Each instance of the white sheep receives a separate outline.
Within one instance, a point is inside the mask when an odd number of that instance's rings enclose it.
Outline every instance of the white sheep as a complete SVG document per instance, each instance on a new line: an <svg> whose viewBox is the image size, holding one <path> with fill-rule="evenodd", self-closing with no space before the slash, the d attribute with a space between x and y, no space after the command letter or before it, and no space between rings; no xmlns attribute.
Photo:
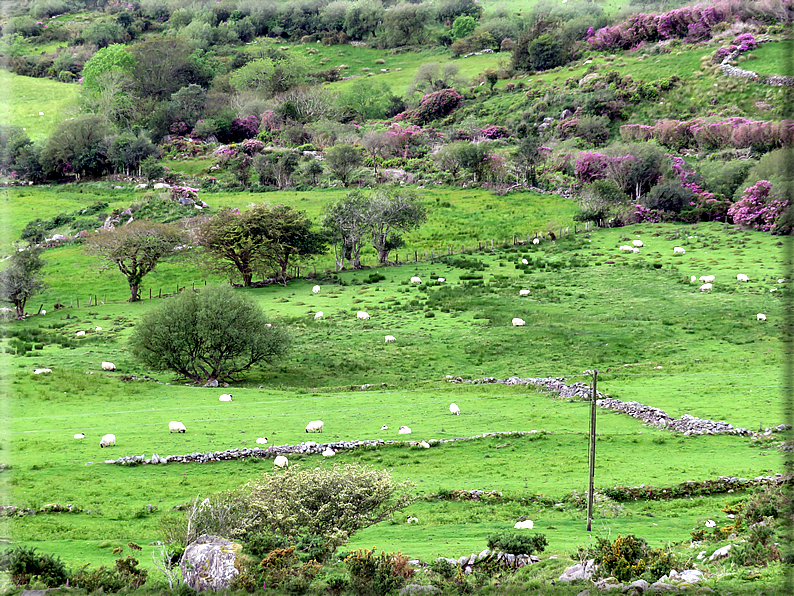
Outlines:
<svg viewBox="0 0 794 596"><path fill-rule="evenodd" d="M430 444L426 441L424 440L419 443L419 445L423 448L428 449L430 448Z"/></svg>
<svg viewBox="0 0 794 596"><path fill-rule="evenodd" d="M317 432L322 433L324 424L322 420L315 420L308 423L304 431L308 433L311 432Z"/></svg>
<svg viewBox="0 0 794 596"><path fill-rule="evenodd" d="M365 320L369 320L370 319L370 315L364 311L358 311L357 314L357 319Z"/></svg>
<svg viewBox="0 0 794 596"><path fill-rule="evenodd" d="M777 288L772 288L768 291L772 292L776 292L777 290Z"/></svg>
<svg viewBox="0 0 794 596"><path fill-rule="evenodd" d="M40 313L42 315L46 315L46 312L48 312L44 309L42 309Z"/></svg>
<svg viewBox="0 0 794 596"><path fill-rule="evenodd" d="M231 402L232 400L232 395L230 394L223 394L219 397L219 401L224 402Z"/></svg>
<svg viewBox="0 0 794 596"><path fill-rule="evenodd" d="M413 516L408 516L406 522L407 524L418 523L419 521L417 517Z"/></svg>
<svg viewBox="0 0 794 596"><path fill-rule="evenodd" d="M75 332L77 333L74 334L79 337L80 336L85 336L86 332L83 330Z"/></svg>
<svg viewBox="0 0 794 596"><path fill-rule="evenodd" d="M319 311L314 315L314 319L317 320L321 319L325 316L324 315L323 311Z"/></svg>
<svg viewBox="0 0 794 596"><path fill-rule="evenodd" d="M287 468L288 466L288 460L285 456L281 455L278 455L274 460L274 466L280 468Z"/></svg>
<svg viewBox="0 0 794 596"><path fill-rule="evenodd" d="M318 285L315 285L314 287L313 285L312 292L315 294L319 293L321 289L322 288Z"/></svg>
<svg viewBox="0 0 794 596"><path fill-rule="evenodd" d="M699 287L700 291L711 291L713 287L713 284L711 283L705 283Z"/></svg>
<svg viewBox="0 0 794 596"><path fill-rule="evenodd" d="M714 275L708 275L706 276L701 276L699 279L700 282L705 283L712 283L716 280Z"/></svg>
<svg viewBox="0 0 794 596"><path fill-rule="evenodd" d="M697 281L697 280L696 276L692 275L690 278L690 283L693 283Z"/></svg>
<svg viewBox="0 0 794 596"><path fill-rule="evenodd" d="M445 278L441 277L439 277L437 281L440 283L444 283L446 280ZM781 283L783 282L778 282Z"/></svg>
<svg viewBox="0 0 794 596"><path fill-rule="evenodd" d="M513 529L532 529L534 528L534 524L532 520L527 520L523 521L516 522Z"/></svg>
<svg viewBox="0 0 794 596"><path fill-rule="evenodd" d="M765 321L767 320L766 315L762 313L758 313L757 316L757 321Z"/></svg>
<svg viewBox="0 0 794 596"><path fill-rule="evenodd" d="M398 434L411 434L411 430L409 427L405 426L400 426L398 430Z"/></svg>
<svg viewBox="0 0 794 596"><path fill-rule="evenodd" d="M745 274L737 274L737 281L744 282L749 282L749 277Z"/></svg>
<svg viewBox="0 0 794 596"><path fill-rule="evenodd" d="M530 294L530 290L528 289L521 289L519 292L519 296L526 296Z"/></svg>
<svg viewBox="0 0 794 596"><path fill-rule="evenodd" d="M538 245L540 242L539 238L534 238L532 242L533 244L534 245Z"/></svg>
<svg viewBox="0 0 794 596"><path fill-rule="evenodd" d="M635 254L640 252L639 248L638 247L634 247L633 249L632 247L632 252L635 253Z"/></svg>
<svg viewBox="0 0 794 596"><path fill-rule="evenodd" d="M102 369L106 371L114 371L116 368L115 364L111 362L107 362L103 361L101 364Z"/></svg>
<svg viewBox="0 0 794 596"><path fill-rule="evenodd" d="M103 330L102 327L98 326L96 327L95 328L95 332L101 332Z"/></svg>
<svg viewBox="0 0 794 596"><path fill-rule="evenodd" d="M415 283L419 284L421 283L421 279L417 276L414 276L410 278L410 283Z"/></svg>
<svg viewBox="0 0 794 596"><path fill-rule="evenodd" d="M336 453L332 448L328 447L326 447L326 449L322 452L322 456L325 457L331 457L335 455Z"/></svg>
<svg viewBox="0 0 794 596"><path fill-rule="evenodd" d="M83 439L85 436L85 434L83 433L78 433L74 435L74 439Z"/></svg>
<svg viewBox="0 0 794 596"><path fill-rule="evenodd" d="M100 441L100 448L108 447L111 446L115 446L116 442L116 438L114 434L105 434Z"/></svg>
<svg viewBox="0 0 794 596"><path fill-rule="evenodd" d="M710 519L705 522L705 526L709 528L712 528L716 526L716 522L713 520Z"/></svg>
<svg viewBox="0 0 794 596"><path fill-rule="evenodd" d="M634 240L633 239L632 244L634 247L642 247L644 246L642 241L640 240Z"/></svg>
<svg viewBox="0 0 794 596"><path fill-rule="evenodd" d="M49 374L53 371L52 370L48 368L37 368L39 369L34 369L34 374Z"/></svg>
<svg viewBox="0 0 794 596"><path fill-rule="evenodd" d="M389 343L396 342L396 338L392 335L386 335L385 338L385 343Z"/></svg>
<svg viewBox="0 0 794 596"><path fill-rule="evenodd" d="M177 432L178 433L185 433L186 429L185 425L181 422L177 421L169 421L169 433Z"/></svg>
<svg viewBox="0 0 794 596"><path fill-rule="evenodd" d="M460 409L456 403L451 403L449 407L450 412L454 415L460 415Z"/></svg>
<svg viewBox="0 0 794 596"><path fill-rule="evenodd" d="M626 245L621 245L619 248L620 251L627 252L632 252L633 250L634 249L630 246Z"/></svg>
<svg viewBox="0 0 794 596"><path fill-rule="evenodd" d="M785 278L781 278L777 280L778 285L786 282L786 280Z"/></svg>
<svg viewBox="0 0 794 596"><path fill-rule="evenodd" d="M675 247L674 248L674 254L680 254L682 255L686 253L685 249L683 247L679 247L677 246Z"/></svg>
<svg viewBox="0 0 794 596"><path fill-rule="evenodd" d="M524 258L522 258L522 264L524 265L528 265L528 260Z"/></svg>
<svg viewBox="0 0 794 596"><path fill-rule="evenodd" d="M382 431L387 430L388 430L389 427L387 425L383 425L380 430Z"/></svg>
<svg viewBox="0 0 794 596"><path fill-rule="evenodd" d="M261 437L256 439L256 444L261 444L259 445L267 444L268 440L266 437Z"/></svg>
<svg viewBox="0 0 794 596"><path fill-rule="evenodd" d="M515 326L523 326L526 324L524 320L520 318L513 318L512 321L512 325Z"/></svg>

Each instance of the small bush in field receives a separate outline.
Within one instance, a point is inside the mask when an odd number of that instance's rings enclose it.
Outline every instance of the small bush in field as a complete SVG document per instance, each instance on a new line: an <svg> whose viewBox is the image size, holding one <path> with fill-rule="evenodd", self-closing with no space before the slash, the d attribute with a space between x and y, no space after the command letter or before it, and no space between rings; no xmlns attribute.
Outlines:
<svg viewBox="0 0 794 596"><path fill-rule="evenodd" d="M51 588L57 587L65 583L68 579L68 573L60 559L52 555L37 553L35 548L30 549L20 546L0 555L0 571L8 572L11 580L16 585L26 585L34 580Z"/></svg>
<svg viewBox="0 0 794 596"><path fill-rule="evenodd" d="M511 554L527 554L542 553L548 544L545 534L524 534L513 532L505 532L496 534L489 535L487 543L490 550L505 552Z"/></svg>

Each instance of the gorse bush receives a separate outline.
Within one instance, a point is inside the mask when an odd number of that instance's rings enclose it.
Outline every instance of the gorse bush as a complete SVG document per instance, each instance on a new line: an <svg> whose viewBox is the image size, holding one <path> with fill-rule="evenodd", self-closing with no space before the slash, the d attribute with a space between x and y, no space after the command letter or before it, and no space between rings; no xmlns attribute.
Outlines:
<svg viewBox="0 0 794 596"><path fill-rule="evenodd" d="M343 560L350 575L350 585L354 593L360 596L372 596L390 593L404 584L406 579L413 576L414 570L407 562L407 558L400 553L386 553L382 551L378 555L374 548L371 550L361 549L351 554Z"/></svg>
<svg viewBox="0 0 794 596"><path fill-rule="evenodd" d="M651 549L643 538L628 534L611 541L607 538L597 537L596 544L583 551L586 556L595 560L595 564L599 567L598 572L601 577L613 576L620 582L628 582L641 576L649 582L657 581L662 575L668 574L670 570L677 567L680 563L672 553L663 549Z"/></svg>
<svg viewBox="0 0 794 596"><path fill-rule="evenodd" d="M64 565L59 558L52 555L48 555L36 552L36 548L27 548L23 546L19 546L0 555L0 570L8 573L11 580L15 585L24 586L34 581L43 584L49 588L53 588L63 585L69 579L69 575Z"/></svg>

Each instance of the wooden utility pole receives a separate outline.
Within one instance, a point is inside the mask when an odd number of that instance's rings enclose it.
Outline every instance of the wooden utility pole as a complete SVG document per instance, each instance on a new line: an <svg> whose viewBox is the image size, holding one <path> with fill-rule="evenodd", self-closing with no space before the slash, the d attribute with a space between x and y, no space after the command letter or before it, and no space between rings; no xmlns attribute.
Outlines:
<svg viewBox="0 0 794 596"><path fill-rule="evenodd" d="M587 532L591 531L594 490L595 451L596 423L596 398L597 392L596 387L598 370L593 368L592 373L591 410L590 415L589 461L589 483L588 494L587 517Z"/></svg>

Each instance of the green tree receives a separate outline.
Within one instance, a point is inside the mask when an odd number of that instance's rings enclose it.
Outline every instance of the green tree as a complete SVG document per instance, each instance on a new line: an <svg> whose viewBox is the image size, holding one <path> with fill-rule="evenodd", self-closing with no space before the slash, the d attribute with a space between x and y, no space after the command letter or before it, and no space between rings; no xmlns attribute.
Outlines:
<svg viewBox="0 0 794 596"><path fill-rule="evenodd" d="M350 4L345 13L345 19L344 28L347 35L351 38L357 40L362 40L374 34L382 21L384 14L384 9L381 0L358 0Z"/></svg>
<svg viewBox="0 0 794 596"><path fill-rule="evenodd" d="M362 163L362 156L360 150L351 144L346 143L342 143L333 146L326 151L325 158L325 162L332 174L338 178L342 183L346 187L350 179L354 174Z"/></svg>
<svg viewBox="0 0 794 596"><path fill-rule="evenodd" d="M472 17L467 15L463 15L456 18L452 27L452 34L453 40L461 39L464 38L474 31L477 27L477 21Z"/></svg>
<svg viewBox="0 0 794 596"><path fill-rule="evenodd" d="M154 158L159 155L159 150L143 132L139 132L137 136L129 132L125 132L112 139L108 152L108 156L116 171L122 171L129 176L131 172L141 175L141 163L148 158Z"/></svg>
<svg viewBox="0 0 794 596"><path fill-rule="evenodd" d="M428 16L423 6L415 4L401 3L390 8L383 16L383 30L387 47L396 47L413 44L419 44L423 42L425 37L425 22Z"/></svg>
<svg viewBox="0 0 794 596"><path fill-rule="evenodd" d="M231 75L230 82L236 90L253 92L265 97L271 97L277 94L282 93L307 81L309 70L309 64L307 58L298 54L291 54L279 59L263 58L249 62Z"/></svg>
<svg viewBox="0 0 794 596"><path fill-rule="evenodd" d="M0 301L13 304L15 309L17 318L22 319L25 315L24 310L27 299L46 287L37 277L38 272L45 264L40 258L43 248L31 245L21 250L15 250L8 265L0 274Z"/></svg>
<svg viewBox="0 0 794 596"><path fill-rule="evenodd" d="M464 167L463 164L464 159L463 155L469 143L462 141L455 141L442 147L437 153L433 155L433 160L440 169L450 174L453 185L456 181L459 171Z"/></svg>
<svg viewBox="0 0 794 596"><path fill-rule="evenodd" d="M171 100L174 110L174 114L177 119L186 123L188 128L192 128L203 113L206 101L207 93L201 86L194 84L190 84L171 95Z"/></svg>
<svg viewBox="0 0 794 596"><path fill-rule="evenodd" d="M342 269L346 259L351 268L355 269L360 268L360 252L363 240L369 228L367 219L368 199L359 191L350 192L347 197L328 206L323 221L323 226L327 230L334 247L335 260L337 269Z"/></svg>
<svg viewBox="0 0 794 596"><path fill-rule="evenodd" d="M531 134L521 140L519 145L513 154L514 162L522 177L523 184L536 185L536 169L542 158L540 147L540 139L537 135Z"/></svg>
<svg viewBox="0 0 794 596"><path fill-rule="evenodd" d="M129 302L139 301L142 278L155 269L158 262L171 256L176 252L176 247L184 243L185 239L181 231L173 226L138 220L119 228L102 230L88 236L85 241L86 250L100 258L103 270L116 266L128 281L130 292Z"/></svg>
<svg viewBox="0 0 794 596"><path fill-rule="evenodd" d="M378 190L369 198L367 213L368 226L371 232L372 244L378 254L378 260L380 264L387 264L389 252L404 245L400 234L415 229L425 222L427 217L426 209L418 203L418 196L415 192L396 189L387 191Z"/></svg>
<svg viewBox="0 0 794 596"><path fill-rule="evenodd" d="M96 174L102 172L104 165L101 154L104 149L102 143L107 133L107 124L103 118L94 114L87 114L60 123L49 138L41 156L45 170L59 174L63 172L73 170L80 174Z"/></svg>
<svg viewBox="0 0 794 596"><path fill-rule="evenodd" d="M374 173L376 179L378 174L378 161L387 157L393 153L398 147L398 141L396 136L385 132L376 133L367 131L360 141L362 146L366 149L373 161Z"/></svg>
<svg viewBox="0 0 794 596"><path fill-rule="evenodd" d="M362 122L370 120L383 119L391 103L391 89L385 81L374 81L370 79L359 79L354 81L343 90L338 97L337 103L349 118L358 120Z"/></svg>
<svg viewBox="0 0 794 596"><path fill-rule="evenodd" d="M139 95L164 100L169 100L172 94L192 83L206 87L214 75L210 65L200 51L195 52L187 40L181 37L159 36L147 40L131 47L130 51L136 60L132 75Z"/></svg>
<svg viewBox="0 0 794 596"><path fill-rule="evenodd" d="M209 287L199 292L187 291L145 314L136 326L130 341L132 352L143 364L158 370L170 370L192 381L205 383L217 380L232 380L255 365L272 362L286 353L291 341L285 327L271 326L262 310L254 301L227 287Z"/></svg>
<svg viewBox="0 0 794 596"><path fill-rule="evenodd" d="M82 74L84 78L82 88L93 93L100 91L100 83L99 76L113 70L118 70L125 73L131 73L136 65L136 58L121 44L114 44L99 50L87 61L83 67Z"/></svg>

